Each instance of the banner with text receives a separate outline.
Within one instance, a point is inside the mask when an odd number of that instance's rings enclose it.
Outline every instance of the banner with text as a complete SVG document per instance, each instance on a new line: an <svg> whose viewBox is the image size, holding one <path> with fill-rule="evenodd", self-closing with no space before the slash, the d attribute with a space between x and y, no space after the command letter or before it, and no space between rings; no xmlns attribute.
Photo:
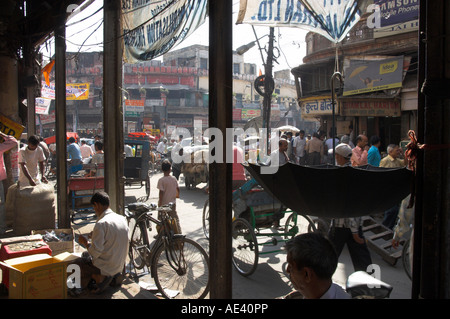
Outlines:
<svg viewBox="0 0 450 319"><path fill-rule="evenodd" d="M135 63L142 61L150 60L162 55L180 43L199 27L205 21L207 14L207 0L150 0L144 1L122 0L122 13L124 41L124 59L126 63Z"/></svg>
<svg viewBox="0 0 450 319"><path fill-rule="evenodd" d="M263 26L278 27L296 27L317 33L336 43L341 42L348 32L360 19L360 15L357 1L353 0L328 1L288 0L240 0L240 7L236 24L244 23Z"/></svg>
<svg viewBox="0 0 450 319"><path fill-rule="evenodd" d="M67 83L66 86L66 100L87 100L89 97L89 91L90 83ZM49 99L55 99L55 85L52 81L49 86L43 80L41 90L41 97Z"/></svg>

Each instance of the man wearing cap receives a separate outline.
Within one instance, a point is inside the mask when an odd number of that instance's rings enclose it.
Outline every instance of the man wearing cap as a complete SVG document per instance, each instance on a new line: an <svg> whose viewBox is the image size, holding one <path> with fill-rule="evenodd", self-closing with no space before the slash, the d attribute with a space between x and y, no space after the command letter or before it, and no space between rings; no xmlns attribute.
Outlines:
<svg viewBox="0 0 450 319"><path fill-rule="evenodd" d="M355 271L366 271L368 266L372 263L371 256L362 233L361 218L341 218L333 219L331 225L329 232L329 238L335 247L338 256L340 255L345 244L347 244ZM348 144L342 143L335 147L335 159L338 166L351 166L350 159L352 155L352 149Z"/></svg>
<svg viewBox="0 0 450 319"><path fill-rule="evenodd" d="M352 150L350 146L345 143L341 143L336 146L335 151L335 162L337 166L351 166L350 157L351 159L352 154ZM332 149L329 150L329 155L332 155Z"/></svg>

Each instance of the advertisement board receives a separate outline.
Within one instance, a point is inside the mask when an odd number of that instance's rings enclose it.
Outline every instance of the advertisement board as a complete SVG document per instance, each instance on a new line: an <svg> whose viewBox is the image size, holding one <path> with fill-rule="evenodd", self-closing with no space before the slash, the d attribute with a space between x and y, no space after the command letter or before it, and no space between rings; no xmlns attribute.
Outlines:
<svg viewBox="0 0 450 319"><path fill-rule="evenodd" d="M403 78L403 56L399 56L381 60L372 60L368 61L364 60L348 59L348 64L344 68L344 74L345 78L344 83L344 90L343 95L345 96L365 93L401 87Z"/></svg>
<svg viewBox="0 0 450 319"><path fill-rule="evenodd" d="M66 100L87 100L89 97L89 91L90 83L67 83L66 86ZM55 99L55 85L53 81L48 86L43 80L41 91L41 97L49 99Z"/></svg>
<svg viewBox="0 0 450 319"><path fill-rule="evenodd" d="M374 28L373 33L374 38L384 37L406 32L417 31L419 26L419 0L374 0L374 4L379 6L380 10L380 28Z"/></svg>

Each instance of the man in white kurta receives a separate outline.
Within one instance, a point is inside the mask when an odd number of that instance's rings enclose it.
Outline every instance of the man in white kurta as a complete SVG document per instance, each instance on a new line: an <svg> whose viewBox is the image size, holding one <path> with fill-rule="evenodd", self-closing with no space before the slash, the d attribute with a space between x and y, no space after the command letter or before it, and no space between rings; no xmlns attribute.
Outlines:
<svg viewBox="0 0 450 319"><path fill-rule="evenodd" d="M114 277L121 274L125 264L126 257L128 253L128 228L127 223L124 217L112 211L109 207L109 196L104 192L97 192L92 196L91 203L94 207L95 212L97 216L97 221L91 235L91 243L85 237L79 236L79 242L82 246L86 247L89 254L92 258L92 265L95 267L91 277L95 280L97 287L94 292L100 293L109 285ZM94 271L97 267L98 271Z"/></svg>

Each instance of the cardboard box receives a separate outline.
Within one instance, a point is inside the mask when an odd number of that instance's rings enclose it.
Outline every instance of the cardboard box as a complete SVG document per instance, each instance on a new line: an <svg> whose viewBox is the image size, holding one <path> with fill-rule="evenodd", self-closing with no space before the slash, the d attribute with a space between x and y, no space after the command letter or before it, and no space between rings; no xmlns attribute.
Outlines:
<svg viewBox="0 0 450 319"><path fill-rule="evenodd" d="M46 241L47 245L49 246L52 251L52 256L55 256L65 252L73 253L74 251L74 233L73 228L69 228L71 229L52 229L36 230L32 230L31 233L33 235L40 235L44 236L47 232L51 233L50 232L54 231L57 236L58 236L62 233L70 235L72 239L69 241Z"/></svg>
<svg viewBox="0 0 450 319"><path fill-rule="evenodd" d="M57 256L53 257L47 254L38 254L28 256L15 258L6 260L0 263L4 266L9 268L9 299L65 299L67 296L67 256Z"/></svg>

